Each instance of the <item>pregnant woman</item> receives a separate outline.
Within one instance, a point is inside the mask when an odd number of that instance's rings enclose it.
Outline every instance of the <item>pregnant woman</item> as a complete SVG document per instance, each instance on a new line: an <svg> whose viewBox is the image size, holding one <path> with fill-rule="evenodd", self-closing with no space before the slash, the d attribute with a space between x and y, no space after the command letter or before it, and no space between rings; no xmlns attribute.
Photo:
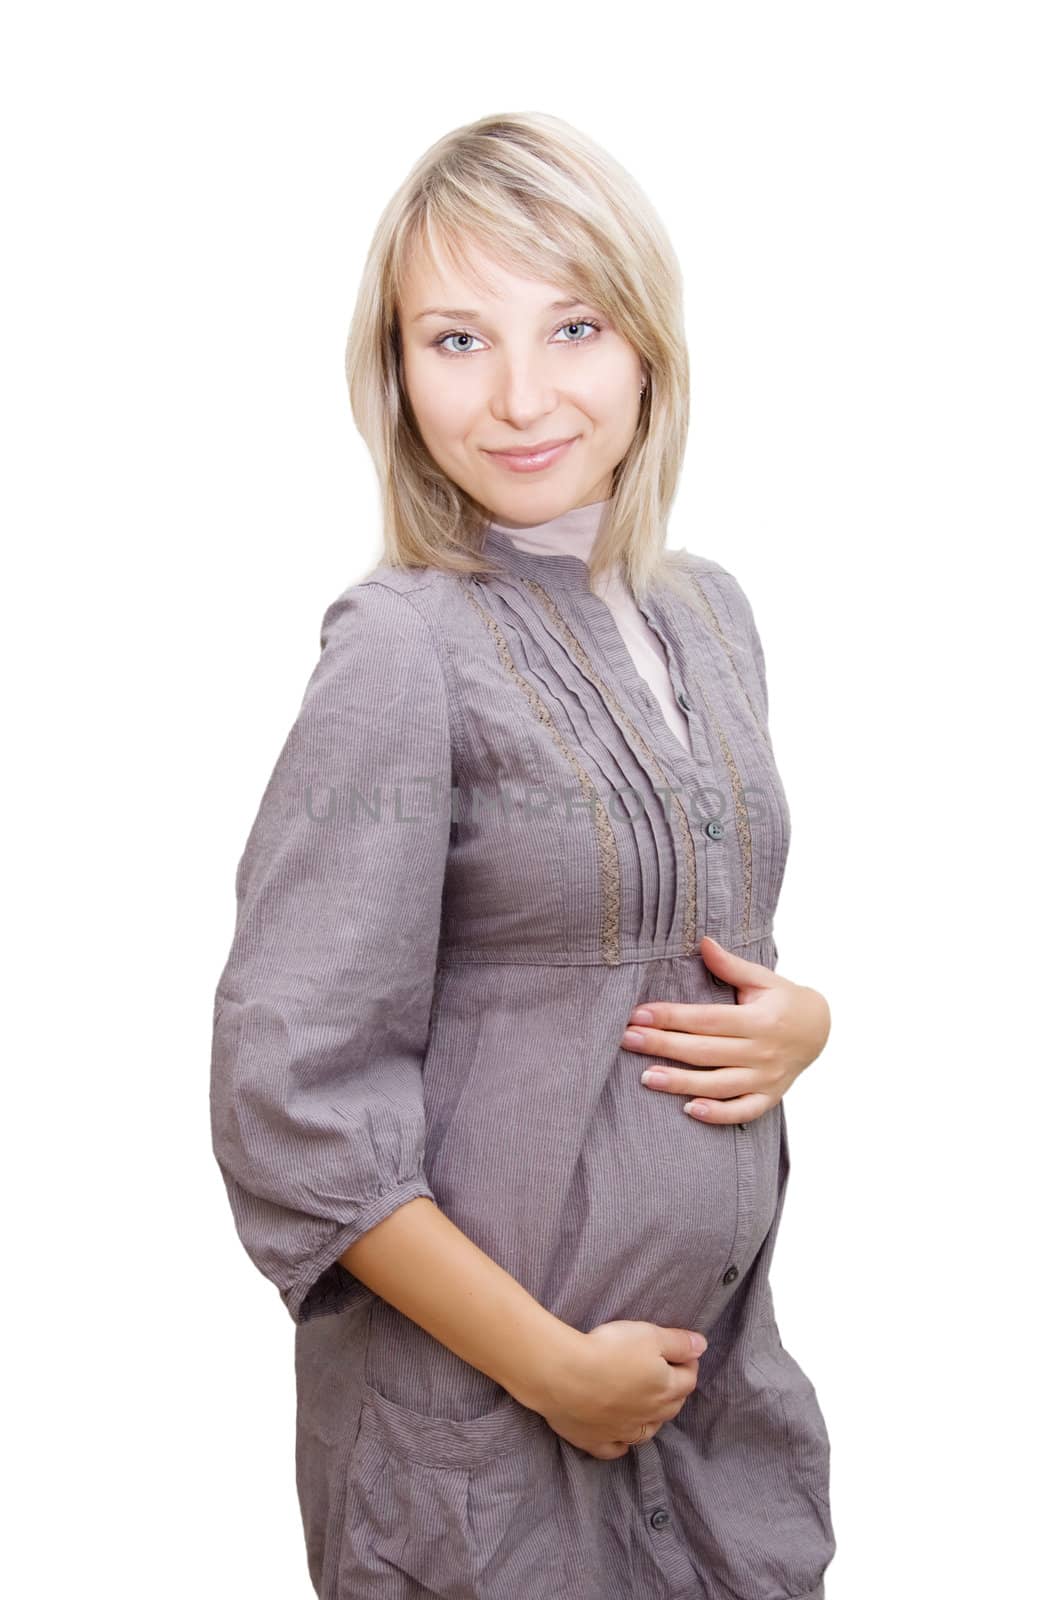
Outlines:
<svg viewBox="0 0 1064 1600"><path fill-rule="evenodd" d="M556 117L487 117L440 140L415 167L379 221L359 293L346 356L352 409L380 477L383 559L326 608L318 660L238 866L236 934L216 991L211 1092L212 1139L241 1241L295 1321L298 1490L314 1592L327 1600L816 1600L835 1549L829 1506L829 1441L813 1385L780 1341L768 1279L790 1165L782 1094L823 1048L830 1023L824 997L777 974L773 924L790 839L787 806L769 743L764 658L749 603L735 578L714 561L665 546L689 419L679 268L658 218L633 180L595 144Z"/></svg>

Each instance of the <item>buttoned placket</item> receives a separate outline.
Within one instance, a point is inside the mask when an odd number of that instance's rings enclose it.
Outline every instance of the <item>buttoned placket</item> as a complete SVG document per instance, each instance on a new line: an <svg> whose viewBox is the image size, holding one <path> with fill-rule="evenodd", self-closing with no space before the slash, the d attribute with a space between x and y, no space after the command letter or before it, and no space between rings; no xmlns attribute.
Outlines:
<svg viewBox="0 0 1064 1600"><path fill-rule="evenodd" d="M661 642L674 695L686 717L692 748L689 753L671 728L653 691L640 673L609 605L589 587L586 564L580 557L561 554L532 554L520 550L502 535L491 532L485 542L485 551L519 576L532 577L549 589L555 584L574 597L600 650L633 703L640 707L662 764L672 769L691 810L694 797L691 792L701 790L718 773L712 758L708 732L683 679L675 619L663 593L634 601L642 617ZM727 831L718 817L704 819L695 831L705 842L703 882L698 885L698 905L703 928L715 896L729 929L733 919L730 878L725 859L714 854L727 840ZM752 1156L739 1136L747 1131L746 1122L719 1126L732 1128L740 1209L753 1184ZM740 1273L733 1262L721 1283L728 1289ZM741 1215L734 1245L738 1250L742 1231ZM723 780L711 786L724 794Z"/></svg>
<svg viewBox="0 0 1064 1600"><path fill-rule="evenodd" d="M667 1586L661 1592L660 1600L704 1600L704 1589L677 1533L670 1507L670 1499L659 1448L655 1438L633 1449L639 1480L639 1507L649 1533L650 1555L666 1581Z"/></svg>
<svg viewBox="0 0 1064 1600"><path fill-rule="evenodd" d="M636 667L611 610L605 601L588 589L580 594L581 604L618 676L622 678L646 708L658 739L668 744L673 766L687 773L687 782L694 775L697 787L704 783L707 769L712 771L707 733L693 701L682 682L677 648L669 634L662 626L649 599L636 603L642 616L664 647L670 680L677 702L686 713L692 744L691 753L684 748L669 725L658 700ZM736 1136L737 1193L741 1208L743 1195L749 1192L753 1181L750 1153ZM701 826L701 834L708 842L707 853L725 838L725 829L718 818L709 818ZM739 1275L739 1268L732 1263L722 1278L723 1287L730 1287ZM747 1131L747 1123L731 1124L737 1136ZM707 871L707 885L713 882L715 873ZM736 1240L738 1245L742 1221L741 1217Z"/></svg>

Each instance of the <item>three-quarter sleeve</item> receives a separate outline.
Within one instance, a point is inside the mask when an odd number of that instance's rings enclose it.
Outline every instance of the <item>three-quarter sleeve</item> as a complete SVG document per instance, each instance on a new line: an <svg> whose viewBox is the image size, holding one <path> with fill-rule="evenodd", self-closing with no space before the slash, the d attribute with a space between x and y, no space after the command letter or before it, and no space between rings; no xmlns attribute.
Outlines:
<svg viewBox="0 0 1064 1600"><path fill-rule="evenodd" d="M422 1063L430 1028L451 809L451 750L445 677L431 630L411 600L382 583L364 579L331 603L322 621L321 654L266 789L236 873L236 933L215 994L210 1096L212 1140L241 1242L254 1263L277 1288L296 1323L346 1308L371 1292L337 1261L351 1243L413 1197L434 1198L425 1177Z"/></svg>

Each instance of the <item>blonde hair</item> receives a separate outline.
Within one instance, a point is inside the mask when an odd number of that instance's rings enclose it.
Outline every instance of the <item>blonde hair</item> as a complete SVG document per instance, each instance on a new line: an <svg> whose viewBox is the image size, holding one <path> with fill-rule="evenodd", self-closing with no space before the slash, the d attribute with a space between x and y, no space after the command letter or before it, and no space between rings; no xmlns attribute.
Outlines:
<svg viewBox="0 0 1064 1600"><path fill-rule="evenodd" d="M424 446L402 384L398 305L404 267L423 249L431 260L462 264L477 279L464 250L475 241L489 257L526 274L563 282L601 310L638 353L648 378L633 443L614 473L610 502L589 567L590 582L615 560L640 599L652 581L674 582L673 552L666 550L667 517L678 481L689 425L689 364L682 320L682 277L663 225L643 192L625 169L583 133L551 114L521 113L485 117L451 132L425 151L387 206L373 233L346 345L346 376L354 421L370 452L381 489L385 564L471 574L497 571L481 548L489 514L442 471Z"/></svg>

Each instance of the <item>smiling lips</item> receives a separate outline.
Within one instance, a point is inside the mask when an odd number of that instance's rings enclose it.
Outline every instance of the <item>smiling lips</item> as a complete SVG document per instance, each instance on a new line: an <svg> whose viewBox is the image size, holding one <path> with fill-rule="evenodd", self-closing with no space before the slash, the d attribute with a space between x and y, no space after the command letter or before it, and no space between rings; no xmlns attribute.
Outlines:
<svg viewBox="0 0 1064 1600"><path fill-rule="evenodd" d="M562 457L575 441L575 437L565 440L545 441L538 445L521 450L499 451L486 451L490 458L510 471L525 472L537 471L551 465Z"/></svg>

